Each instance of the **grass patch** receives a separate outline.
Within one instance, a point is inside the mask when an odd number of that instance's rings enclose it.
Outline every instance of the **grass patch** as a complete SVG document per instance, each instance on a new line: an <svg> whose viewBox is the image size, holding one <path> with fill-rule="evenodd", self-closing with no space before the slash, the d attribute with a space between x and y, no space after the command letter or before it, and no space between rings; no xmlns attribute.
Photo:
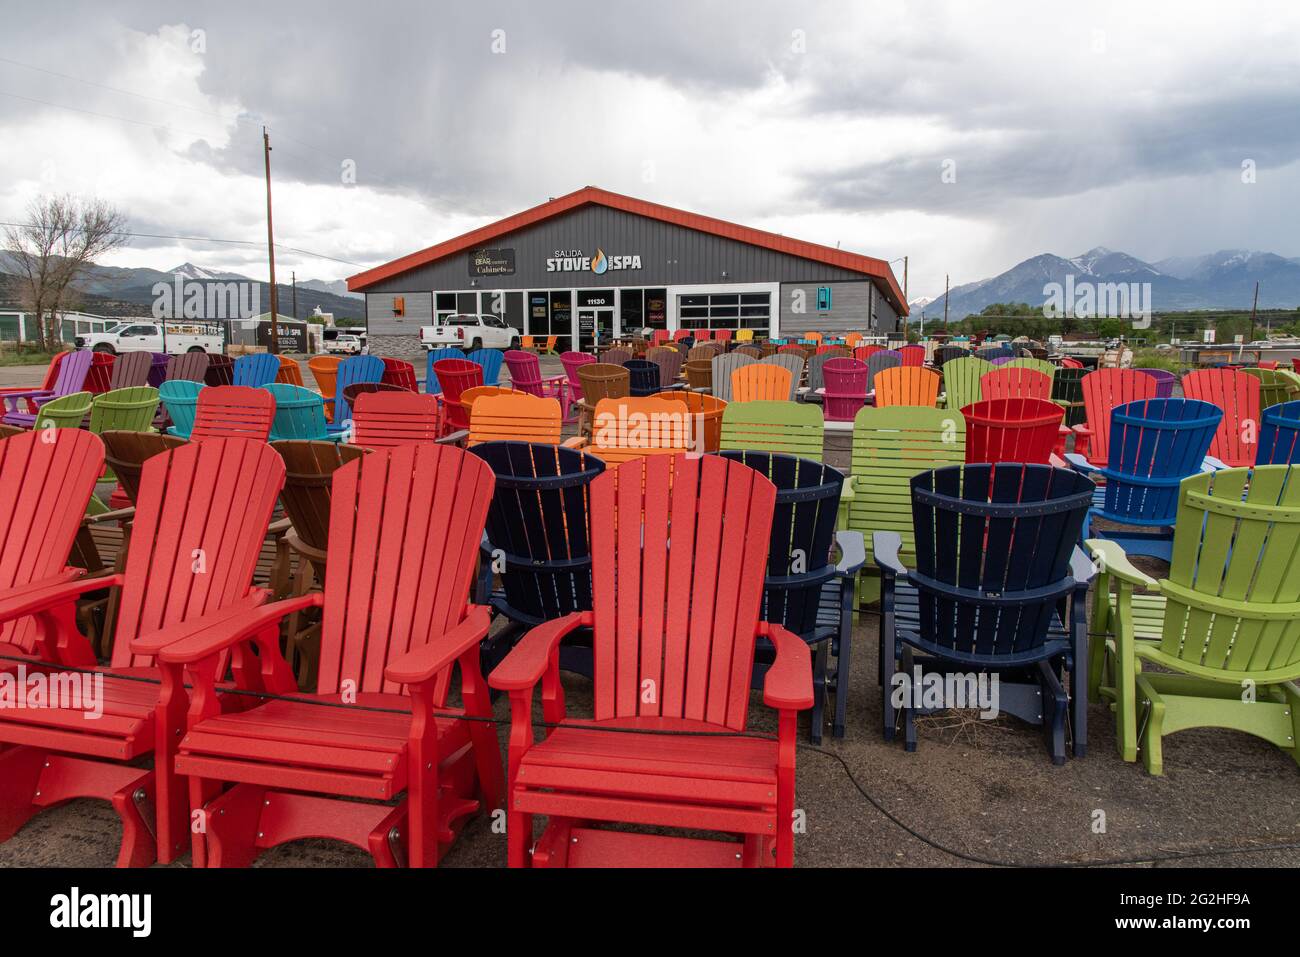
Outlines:
<svg viewBox="0 0 1300 957"><path fill-rule="evenodd" d="M53 360L53 354L45 352L33 351L25 351L17 352L5 350L0 352L0 367L15 366L47 366Z"/></svg>

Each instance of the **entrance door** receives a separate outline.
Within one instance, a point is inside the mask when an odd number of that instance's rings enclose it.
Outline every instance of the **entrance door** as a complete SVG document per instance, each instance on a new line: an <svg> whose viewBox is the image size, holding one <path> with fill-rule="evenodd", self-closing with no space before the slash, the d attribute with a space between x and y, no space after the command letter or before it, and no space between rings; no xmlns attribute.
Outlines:
<svg viewBox="0 0 1300 957"><path fill-rule="evenodd" d="M592 309L588 308L579 308L578 313L579 339L579 351L591 352L608 344L613 339L613 309L607 308Z"/></svg>

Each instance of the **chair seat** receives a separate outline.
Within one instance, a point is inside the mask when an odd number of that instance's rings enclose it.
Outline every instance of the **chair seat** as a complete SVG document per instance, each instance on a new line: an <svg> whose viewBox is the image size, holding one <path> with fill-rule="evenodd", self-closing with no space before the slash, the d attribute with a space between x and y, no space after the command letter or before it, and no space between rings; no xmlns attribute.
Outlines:
<svg viewBox="0 0 1300 957"><path fill-rule="evenodd" d="M408 712L412 699L398 694L358 694L355 703L361 707L392 709L380 711L323 706L311 702L340 705L339 695L297 695L298 700L269 700L249 710L225 713L199 722L182 740L176 762L178 773L222 780L386 800L404 791L407 781L407 755L411 718ZM442 754L468 743L467 724L454 718L437 718L435 722Z"/></svg>
<svg viewBox="0 0 1300 957"><path fill-rule="evenodd" d="M148 667L98 670L103 675L102 714L96 714L99 701L66 702L66 706L0 708L0 741L49 747L61 751L125 760L153 751L155 714L159 696L158 671ZM27 665L29 686L34 675L46 671L41 665ZM7 646L0 646L2 653L8 654ZM148 681L132 680L139 678L153 679ZM54 669L54 674L67 674Z"/></svg>
<svg viewBox="0 0 1300 957"><path fill-rule="evenodd" d="M977 655L967 656L938 647L920 638L920 614L918 590L909 583L900 581L896 583L895 598L895 617L898 636L902 641L926 653L949 660L978 667L980 663L973 660ZM1070 652L1072 647L1069 633L1061 620L1058 612L1053 611L1043 645L1031 651L997 656L999 663L1011 668Z"/></svg>

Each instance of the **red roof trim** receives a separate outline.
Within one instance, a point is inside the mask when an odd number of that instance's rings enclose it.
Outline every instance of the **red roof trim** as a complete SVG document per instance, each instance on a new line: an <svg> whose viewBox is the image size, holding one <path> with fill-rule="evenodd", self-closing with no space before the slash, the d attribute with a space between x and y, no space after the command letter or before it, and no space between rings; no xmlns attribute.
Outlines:
<svg viewBox="0 0 1300 957"><path fill-rule="evenodd" d="M880 280L895 308L904 316L908 312L901 290L888 264L882 260L739 225L588 186L462 235L349 277L347 281L349 291L361 291L373 284L462 251L473 249L498 237L527 227L588 204L597 204L852 271Z"/></svg>

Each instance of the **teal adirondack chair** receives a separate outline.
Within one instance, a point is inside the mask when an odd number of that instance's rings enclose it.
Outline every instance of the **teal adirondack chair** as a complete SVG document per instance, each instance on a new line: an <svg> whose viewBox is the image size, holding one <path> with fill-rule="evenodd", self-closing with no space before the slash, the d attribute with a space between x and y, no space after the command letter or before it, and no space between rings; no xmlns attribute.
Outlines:
<svg viewBox="0 0 1300 957"><path fill-rule="evenodd" d="M276 406L275 415L271 428L270 441L285 440L306 440L339 441L344 437L344 432L330 432L327 427L324 402L321 395L307 388L286 383L273 383L263 387L274 396Z"/></svg>
<svg viewBox="0 0 1300 957"><path fill-rule="evenodd" d="M1283 749L1300 764L1300 691L1295 683L1300 677L1300 465L1272 465L1195 474L1182 482L1169 576L1157 581L1134 567L1116 541L1089 538L1087 544L1101 567L1094 598L1089 678L1091 699L1108 701L1116 716L1117 742L1122 759L1135 762L1140 752L1149 774L1162 774L1162 737L1192 727L1231 728L1261 737Z"/></svg>
<svg viewBox="0 0 1300 957"><path fill-rule="evenodd" d="M957 412L968 405L980 401L982 396L980 382L981 376L997 367L985 359L975 356L964 356L947 362L942 366L943 384L946 408Z"/></svg>
<svg viewBox="0 0 1300 957"><path fill-rule="evenodd" d="M44 403L34 417L33 429L38 430L46 428L79 428L92 405L93 394L89 392L77 392L50 400Z"/></svg>
<svg viewBox="0 0 1300 957"><path fill-rule="evenodd" d="M167 433L188 439L195 422L199 392L205 387L203 383L186 380L166 380L159 389L160 397L173 424L167 429Z"/></svg>

